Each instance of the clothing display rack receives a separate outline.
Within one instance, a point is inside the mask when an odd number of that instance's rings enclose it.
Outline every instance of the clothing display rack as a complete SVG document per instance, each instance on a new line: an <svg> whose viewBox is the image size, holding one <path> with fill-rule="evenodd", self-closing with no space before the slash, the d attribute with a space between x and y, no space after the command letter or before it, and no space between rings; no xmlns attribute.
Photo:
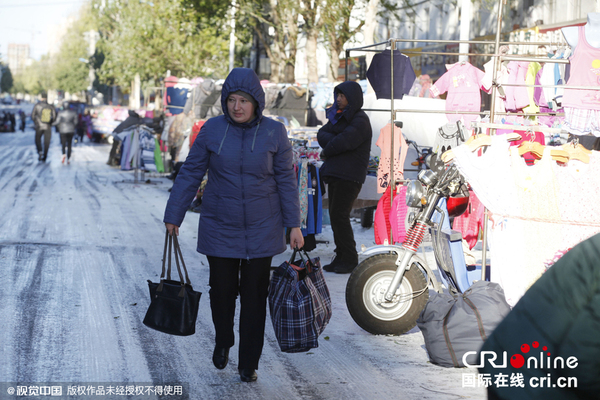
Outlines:
<svg viewBox="0 0 600 400"><path fill-rule="evenodd" d="M114 183L121 183L142 184L153 184L162 183L159 181L152 181L149 179L145 179L145 171L136 166L134 169L134 179L125 179L121 181L117 181ZM140 176L139 180L138 176Z"/></svg>
<svg viewBox="0 0 600 400"><path fill-rule="evenodd" d="M528 130L546 133L551 133L566 134L570 133L566 130L561 128L553 128L540 125L528 125L530 126L523 125L501 124L496 123L478 122L476 121L471 123L471 127L475 128L490 129L516 129L520 131L526 131Z"/></svg>
<svg viewBox="0 0 600 400"><path fill-rule="evenodd" d="M390 112L392 121L396 120L395 116L398 112L447 114L473 114L489 116L490 123L477 122L475 127L491 129L490 134L494 134L496 129L536 130L546 133L556 133L561 134L568 133L566 130L541 126L522 126L494 123L495 115L506 115L523 117L547 115L554 116L564 116L564 114L551 112L545 113L503 112L495 111L496 99L498 88L498 72L502 61L519 61L569 64L569 59L563 59L545 58L540 56L508 55L501 52L500 47L506 45L562 46L566 46L564 42L525 42L519 41L507 42L501 41L502 11L506 0L498 0L498 7L496 37L494 41L480 40L439 40L417 39L390 39L386 41L360 47L346 49L345 54L346 59L345 74L345 79L348 80L350 53L355 51L368 52L380 52L386 50L398 50L407 56L425 54L461 56L481 56L492 57L493 62L492 75L492 84L490 93L491 99L490 109L482 111L443 111L396 109L394 105L394 57L390 57L390 70L391 74L390 81L390 109L363 109L367 111L373 111ZM421 51L416 49L397 49L397 43L418 43L453 44L481 44L494 46L494 53L490 54L484 53L474 53ZM485 280L487 272L487 246L488 212L486 208L484 215L482 246L482 280ZM564 88L566 85L540 85L506 84L506 86L535 87L553 88L558 87ZM390 167L391 199L392 204L395 190L394 168ZM394 135L391 135L391 164L393 167L394 147ZM574 89L591 89L588 87L582 87L568 86ZM385 45L385 50L380 48Z"/></svg>
<svg viewBox="0 0 600 400"><path fill-rule="evenodd" d="M145 168L140 168L142 161L142 156L143 152L141 148L140 148L135 158L135 163L132 168L134 173L133 175L134 179L125 179L121 181L116 181L115 183L145 184L151 184L155 185L163 182L159 181L153 181L150 179L146 179L146 172ZM123 132L127 132L135 130L140 130L145 131L150 135L154 136L154 132L147 128L142 125L137 126L126 130Z"/></svg>

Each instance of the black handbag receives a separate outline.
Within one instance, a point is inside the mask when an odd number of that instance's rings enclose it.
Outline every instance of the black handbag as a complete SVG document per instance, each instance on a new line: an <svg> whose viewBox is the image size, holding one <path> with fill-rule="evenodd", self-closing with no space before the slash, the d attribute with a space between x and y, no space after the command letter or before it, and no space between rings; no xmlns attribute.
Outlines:
<svg viewBox="0 0 600 400"><path fill-rule="evenodd" d="M143 321L146 326L164 333L182 336L194 335L200 298L202 293L193 290L176 235L170 235L166 233L162 265L162 271L159 284L148 280L151 302ZM180 280L171 280L171 256L174 241L175 260ZM165 263L168 254L168 267L165 279ZM181 269L181 265L185 274L185 283Z"/></svg>

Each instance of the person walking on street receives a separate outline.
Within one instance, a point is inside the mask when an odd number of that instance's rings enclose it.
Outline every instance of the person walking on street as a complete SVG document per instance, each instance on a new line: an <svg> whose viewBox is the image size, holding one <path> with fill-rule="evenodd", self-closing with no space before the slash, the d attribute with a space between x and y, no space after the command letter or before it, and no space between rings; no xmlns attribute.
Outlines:
<svg viewBox="0 0 600 400"><path fill-rule="evenodd" d="M284 251L286 246L285 228L290 229L290 248L302 248L305 242L300 229L300 211L296 177L293 166L293 151L284 125L272 119L263 117L265 95L256 72L247 68L234 68L223 84L221 102L224 114L209 119L201 129L173 185L163 220L169 233L179 235L179 228L207 170L208 179L204 192L198 232L197 251L207 256L209 267L210 303L216 338L212 360L216 368L223 369L229 362L229 349L234 345L234 320L237 294L240 293L239 354L238 368L241 381L250 382L257 380L256 371L263 348L268 290L272 257Z"/></svg>
<svg viewBox="0 0 600 400"><path fill-rule="evenodd" d="M18 114L19 112L20 124L20 129L23 133L24 132L26 123L26 116L25 112L21 109L19 109Z"/></svg>
<svg viewBox="0 0 600 400"><path fill-rule="evenodd" d="M89 140L91 140L92 136L92 117L91 117L89 109L86 109L82 118L83 130L83 134L87 135ZM81 139L83 142L83 135Z"/></svg>
<svg viewBox="0 0 600 400"><path fill-rule="evenodd" d="M54 123L61 136L62 157L61 161L64 165L66 157L67 164L70 164L71 153L72 149L72 143L78 122L78 117L77 112L69 108L69 104L65 103L62 110L58 113L58 117Z"/></svg>
<svg viewBox="0 0 600 400"><path fill-rule="evenodd" d="M16 130L16 119L14 113L10 112L8 113L10 125L10 132L15 132Z"/></svg>
<svg viewBox="0 0 600 400"><path fill-rule="evenodd" d="M34 107L32 111L31 118L34 123L36 132L35 138L35 142L39 157L38 160L44 162L46 161L51 139L51 131L52 125L56 118L57 114L55 108L51 105L47 103L45 95L42 95L42 99ZM45 138L42 146L42 136Z"/></svg>
<svg viewBox="0 0 600 400"><path fill-rule="evenodd" d="M335 257L331 263L323 267L324 271L340 273L350 273L358 264L358 255L350 218L352 207L359 193L366 178L371 146L372 130L369 118L362 109L363 103L363 94L361 86L357 83L352 81L346 81L336 86L334 90L335 104L327 110L328 122L317 132L317 140L322 149L321 158L324 162L320 169L320 173L327 186L330 219L336 248Z"/></svg>

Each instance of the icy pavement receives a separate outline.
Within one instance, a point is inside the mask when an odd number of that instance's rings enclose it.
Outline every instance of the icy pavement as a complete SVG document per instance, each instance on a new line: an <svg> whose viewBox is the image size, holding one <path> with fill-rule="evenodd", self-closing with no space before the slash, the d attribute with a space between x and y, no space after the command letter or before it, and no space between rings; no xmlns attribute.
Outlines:
<svg viewBox="0 0 600 400"><path fill-rule="evenodd" d="M237 344L232 348L230 364L221 372L212 365L213 331L208 298L208 267L205 257L194 251L199 214L188 213L181 229L180 241L194 288L204 293L201 300L196 334L189 337L175 337L148 329L141 323L149 303L147 279L157 281L160 273L164 228L162 217L171 180L146 174L151 183L132 184L133 173L106 166L110 146L85 142L74 146L72 165L61 165L59 138L54 133L48 163L38 163L35 151L33 130L29 126L25 133L0 133L0 264L4 285L0 293L2 320L0 327L0 399L22 398L7 393L17 383L24 386L62 385L64 395L68 386L144 386L183 385L183 395L161 398L217 399L485 399L485 390L479 387L463 387L463 377L477 373L475 369L448 369L429 364L421 333L416 328L402 336L374 336L360 329L349 316L345 303L345 285L349 275L325 274L333 300L333 316L319 342L319 347L307 353L285 354L280 351L268 319L265 345L256 383L241 383L237 371ZM331 241L330 245L320 244L313 253L327 263L333 256L332 233L327 225L318 239ZM357 244L373 245L373 230L362 228L356 220L354 224ZM107 398L83 392L68 399ZM290 256L289 250L273 259L275 266ZM130 399L150 398L133 394Z"/></svg>

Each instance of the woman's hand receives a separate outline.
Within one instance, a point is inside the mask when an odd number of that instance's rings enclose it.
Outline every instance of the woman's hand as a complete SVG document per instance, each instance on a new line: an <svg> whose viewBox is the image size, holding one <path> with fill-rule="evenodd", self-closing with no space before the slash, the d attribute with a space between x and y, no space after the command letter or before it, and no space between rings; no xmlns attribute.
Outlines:
<svg viewBox="0 0 600 400"><path fill-rule="evenodd" d="M174 236L179 236L179 227L173 224L167 223L165 223L166 228L169 234L169 235L173 236L174 233L176 235Z"/></svg>
<svg viewBox="0 0 600 400"><path fill-rule="evenodd" d="M304 238L302 234L301 229L298 227L294 227L296 228L291 228L290 235L290 247L292 250L296 248L301 249L304 245Z"/></svg>

